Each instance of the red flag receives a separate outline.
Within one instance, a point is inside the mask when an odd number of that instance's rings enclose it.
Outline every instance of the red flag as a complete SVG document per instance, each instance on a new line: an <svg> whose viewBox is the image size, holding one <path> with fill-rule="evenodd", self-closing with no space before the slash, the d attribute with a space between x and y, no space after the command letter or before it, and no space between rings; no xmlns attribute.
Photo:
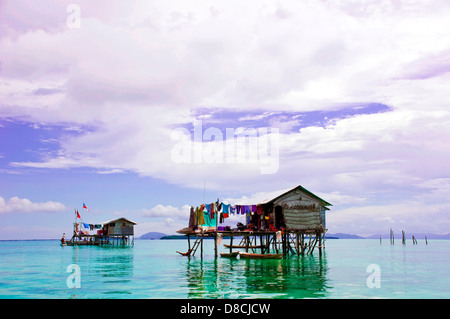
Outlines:
<svg viewBox="0 0 450 319"><path fill-rule="evenodd" d="M89 213L89 210L86 205L87 204L83 203L83 208L85 208Z"/></svg>
<svg viewBox="0 0 450 319"><path fill-rule="evenodd" d="M77 215L78 216L76 217L81 219L81 217L77 209L76 211Z"/></svg>

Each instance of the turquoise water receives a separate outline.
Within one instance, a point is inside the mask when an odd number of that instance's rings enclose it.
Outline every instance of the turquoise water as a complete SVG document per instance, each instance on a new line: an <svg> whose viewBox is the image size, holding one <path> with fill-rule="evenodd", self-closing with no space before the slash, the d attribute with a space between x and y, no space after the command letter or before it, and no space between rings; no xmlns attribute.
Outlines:
<svg viewBox="0 0 450 319"><path fill-rule="evenodd" d="M279 260L254 260L214 258L212 240L205 240L205 256L188 258L177 254L175 250L186 251L187 241L175 240L136 240L134 247L117 248L97 247L61 247L57 241L0 241L0 298L53 298L57 299L84 298L256 298L450 298L450 241L430 240L428 247L420 240L418 245L390 245L385 241L381 246L378 240L339 240L327 240L325 253L320 257L316 251L313 256L296 256ZM67 279L73 272L67 272L67 267L72 264L78 265L80 270L80 288L68 288ZM379 288L368 288L367 277L379 274L372 283L379 282ZM367 267L373 263L379 267L378 273L367 272Z"/></svg>

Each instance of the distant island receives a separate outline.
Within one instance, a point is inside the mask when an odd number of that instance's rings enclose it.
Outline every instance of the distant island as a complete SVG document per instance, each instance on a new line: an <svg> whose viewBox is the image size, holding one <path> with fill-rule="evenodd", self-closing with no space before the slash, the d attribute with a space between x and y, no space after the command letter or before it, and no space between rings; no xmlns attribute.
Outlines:
<svg viewBox="0 0 450 319"><path fill-rule="evenodd" d="M162 240L179 239L183 239L187 237L184 235L169 235L164 233L158 232L149 232L137 238L137 239L152 240ZM351 234L341 233L334 233L336 234L327 233L325 236L326 239L379 239L381 235L373 235L366 237ZM428 239L450 239L450 233L442 235L430 234L426 234L428 235L422 234L406 233L407 239L414 235L416 239L425 238L426 235ZM382 239L389 239L389 233L383 234L381 236ZM401 232L395 234L397 238L401 239ZM226 236L223 238L227 238Z"/></svg>
<svg viewBox="0 0 450 319"><path fill-rule="evenodd" d="M161 239L163 237L167 236L167 234L159 232L149 232L139 237L139 239L157 240Z"/></svg>

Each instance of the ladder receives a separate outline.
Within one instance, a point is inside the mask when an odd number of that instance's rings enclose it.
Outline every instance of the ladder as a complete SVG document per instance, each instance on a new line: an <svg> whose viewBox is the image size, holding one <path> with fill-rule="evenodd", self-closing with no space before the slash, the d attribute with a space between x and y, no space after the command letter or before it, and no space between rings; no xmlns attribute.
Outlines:
<svg viewBox="0 0 450 319"><path fill-rule="evenodd" d="M197 236L197 237L191 249L190 249L185 253L184 253L177 251L177 253L181 254L183 256L194 256L196 251L202 240L202 237L204 236Z"/></svg>

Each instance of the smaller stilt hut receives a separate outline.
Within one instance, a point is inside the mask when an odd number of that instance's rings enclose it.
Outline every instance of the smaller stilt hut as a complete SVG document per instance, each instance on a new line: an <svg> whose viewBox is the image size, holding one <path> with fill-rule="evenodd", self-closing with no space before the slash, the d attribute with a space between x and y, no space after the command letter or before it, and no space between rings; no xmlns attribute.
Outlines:
<svg viewBox="0 0 450 319"><path fill-rule="evenodd" d="M123 217L107 221L101 224L88 224L80 222L74 223L74 233L72 238L64 244L69 246L80 245L94 245L123 246L134 245L134 227L136 223L128 219ZM89 229L94 231L94 233L90 233L87 231L82 231L80 225L86 230Z"/></svg>
<svg viewBox="0 0 450 319"><path fill-rule="evenodd" d="M278 255L280 249L285 256L291 253L304 254L313 253L314 249L318 248L320 254L324 245L323 237L326 232L326 211L333 205L299 185L293 188L264 194L264 198L254 198L247 202L240 202L233 205L226 203L217 202L191 209L189 227L177 231L188 236L188 252L179 254L189 256L194 255L199 245L203 255L203 238L210 236L215 237L215 254L217 258L217 241L224 236L230 237L230 244L224 246L229 249L229 256L234 256L233 249L245 249L246 253L257 250L262 255L267 254L274 249ZM218 219L222 221L232 214L245 215L245 224L238 224L236 228L218 226ZM233 237L242 237L238 245L233 244ZM191 235L197 236L192 247L190 240ZM259 244L256 242L259 237Z"/></svg>

